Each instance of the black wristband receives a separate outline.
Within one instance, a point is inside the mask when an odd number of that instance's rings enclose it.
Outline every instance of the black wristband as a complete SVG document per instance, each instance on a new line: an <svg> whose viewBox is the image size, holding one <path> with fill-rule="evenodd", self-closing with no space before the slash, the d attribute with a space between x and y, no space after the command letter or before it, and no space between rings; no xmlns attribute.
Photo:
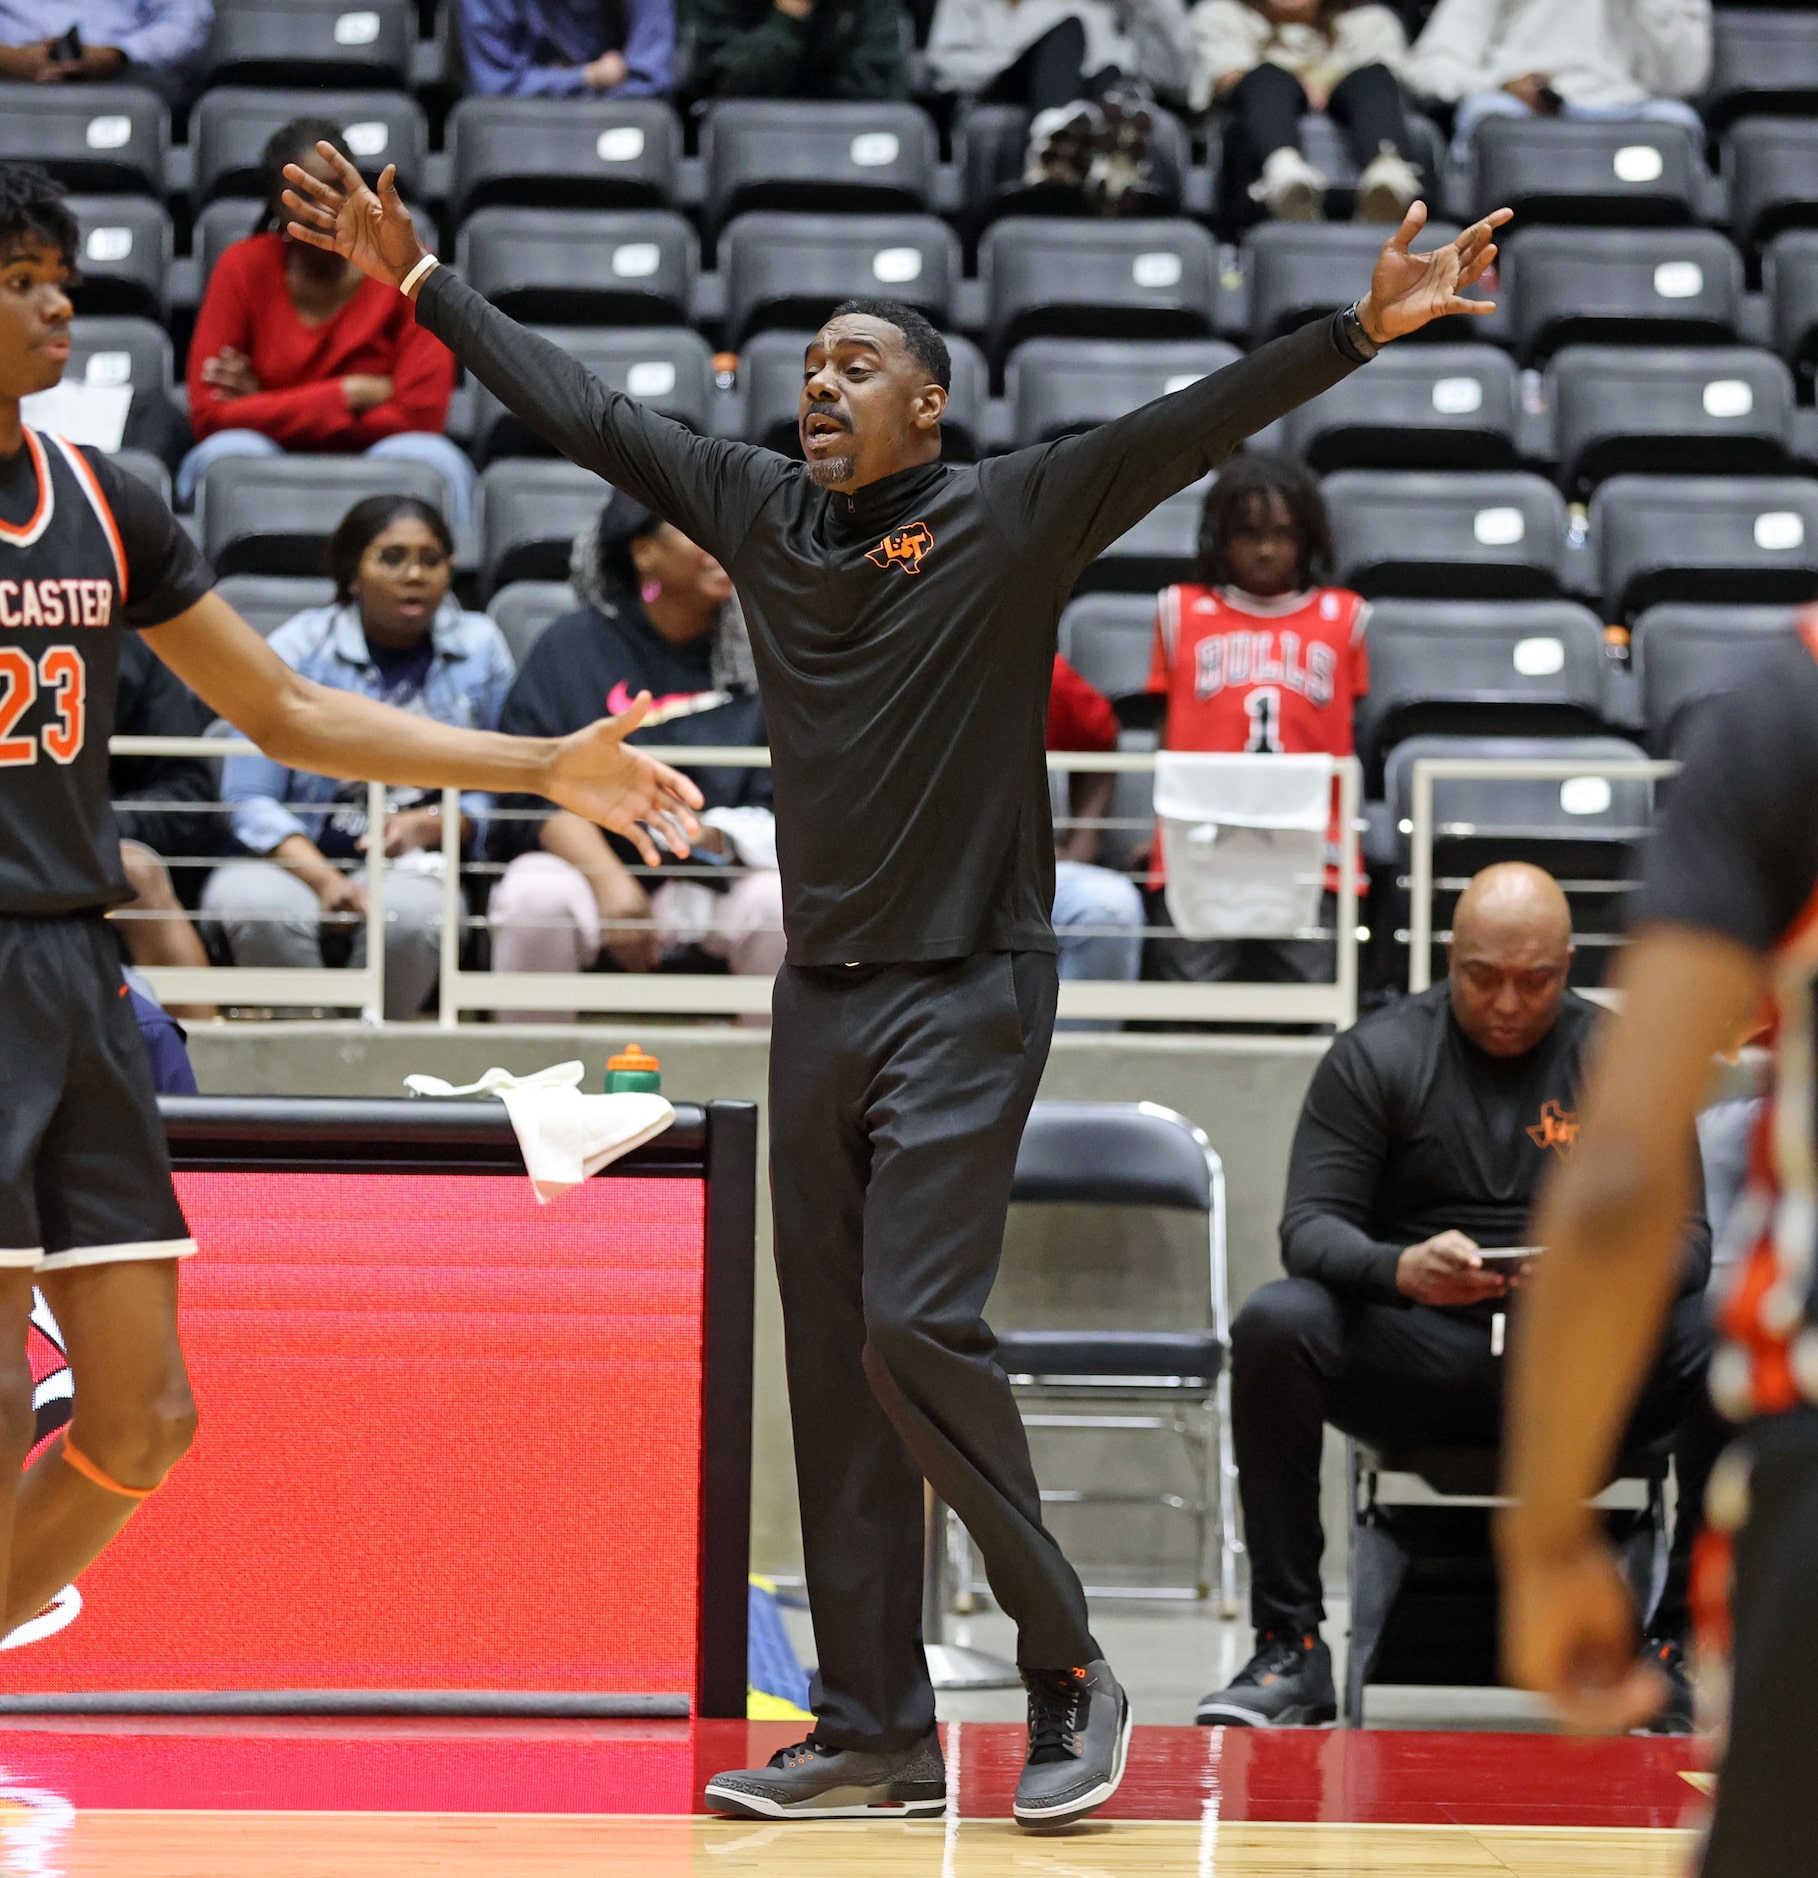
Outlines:
<svg viewBox="0 0 1818 1878"><path fill-rule="evenodd" d="M1364 330L1356 302L1334 314L1333 336L1336 347L1343 355L1357 363L1367 363L1375 357L1381 348Z"/></svg>

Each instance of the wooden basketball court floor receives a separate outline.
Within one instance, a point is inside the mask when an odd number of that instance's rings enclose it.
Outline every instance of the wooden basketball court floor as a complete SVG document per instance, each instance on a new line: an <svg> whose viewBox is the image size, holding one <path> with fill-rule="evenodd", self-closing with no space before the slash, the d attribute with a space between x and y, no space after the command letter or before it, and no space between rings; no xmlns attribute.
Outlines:
<svg viewBox="0 0 1818 1878"><path fill-rule="evenodd" d="M1027 1835L1008 1821L1022 1731L1003 1724L958 1723L943 1730L956 1816L944 1822L746 1823L698 1817L700 1785L713 1770L760 1761L800 1731L779 1724L277 1719L0 1719L0 1878L582 1878L986 1878L1121 1878L1335 1878L1354 1873L1419 1878L1674 1878L1687 1870L1707 1787L1693 1743L1662 1740L1575 1741L1533 1734L1138 1729L1123 1790L1103 1815L1067 1832Z"/></svg>

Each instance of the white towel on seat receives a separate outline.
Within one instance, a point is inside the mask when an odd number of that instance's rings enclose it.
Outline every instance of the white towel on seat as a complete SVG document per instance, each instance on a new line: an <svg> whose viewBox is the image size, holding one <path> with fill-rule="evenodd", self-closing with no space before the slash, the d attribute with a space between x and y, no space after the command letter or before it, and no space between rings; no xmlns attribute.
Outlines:
<svg viewBox="0 0 1818 1878"><path fill-rule="evenodd" d="M578 1086L586 1071L577 1059L520 1078L495 1066L474 1083L457 1087L433 1076L414 1074L403 1079L411 1094L429 1097L496 1096L506 1107L539 1204L555 1199L624 1154L661 1133L674 1121L673 1106L655 1093L582 1094Z"/></svg>

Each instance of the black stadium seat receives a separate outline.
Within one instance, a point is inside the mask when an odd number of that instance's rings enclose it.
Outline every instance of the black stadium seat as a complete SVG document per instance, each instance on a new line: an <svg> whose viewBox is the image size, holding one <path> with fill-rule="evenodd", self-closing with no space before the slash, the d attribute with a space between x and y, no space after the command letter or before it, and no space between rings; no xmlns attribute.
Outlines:
<svg viewBox="0 0 1818 1878"><path fill-rule="evenodd" d="M1102 592L1071 599L1060 618L1058 649L1076 671L1118 708L1145 697L1152 660L1157 606L1155 593L1133 594Z"/></svg>
<svg viewBox="0 0 1818 1878"><path fill-rule="evenodd" d="M1669 603L1648 608L1633 625L1631 655L1650 751L1661 757L1683 756L1688 732L1699 709L1734 686L1765 645L1779 641L1793 632L1798 609L1788 606L1693 605Z"/></svg>
<svg viewBox="0 0 1818 1878"><path fill-rule="evenodd" d="M1700 109L1707 126L1719 132L1740 116L1818 110L1818 17L1807 6L1764 10L1725 7L1714 10L1712 72Z"/></svg>
<svg viewBox="0 0 1818 1878"><path fill-rule="evenodd" d="M1251 231L1245 242L1249 277L1249 332L1254 341L1268 340L1306 323L1312 317L1351 304L1365 292L1386 231L1368 224L1267 222ZM1427 340L1476 340L1464 315L1424 329ZM1457 225L1434 221L1423 232L1417 245L1422 253L1445 243L1459 232Z"/></svg>
<svg viewBox="0 0 1818 1878"><path fill-rule="evenodd" d="M173 384L173 350L169 336L156 322L140 316L106 316L76 318L71 329L71 351L64 375L65 381L107 387L125 386L136 392L168 393Z"/></svg>
<svg viewBox="0 0 1818 1878"><path fill-rule="evenodd" d="M1574 735L1595 733L1602 726L1604 635L1601 623L1587 608L1569 601L1485 602L1383 600L1371 607L1367 629L1371 688L1355 709L1357 749L1366 769L1367 786L1374 790L1387 748L1413 734Z"/></svg>
<svg viewBox="0 0 1818 1878"><path fill-rule="evenodd" d="M745 402L744 436L748 440L797 458L800 454L797 424L806 350L814 333L799 329L770 329L754 334L739 355L738 375ZM955 334L945 334L952 365L952 386L942 426L944 456L955 461L975 460L982 452L981 424L988 396L988 374L983 357L973 343Z"/></svg>
<svg viewBox="0 0 1818 1878"><path fill-rule="evenodd" d="M321 572L326 540L354 502L375 494L399 493L414 496L447 509L447 487L440 473L425 463L406 459L294 454L275 458L240 458L219 460L204 472L196 499L205 553L218 572L311 575Z"/></svg>
<svg viewBox="0 0 1818 1878"><path fill-rule="evenodd" d="M1113 419L1225 367L1240 356L1235 347L1220 340L1132 341L1044 338L1028 341L1011 356L1007 369L1007 392L1012 408L1015 447L1042 443Z"/></svg>
<svg viewBox="0 0 1818 1878"><path fill-rule="evenodd" d="M1794 371L1804 402L1811 403L1818 369L1818 230L1786 231L1769 244L1763 258L1763 283L1771 315L1774 348Z"/></svg>
<svg viewBox="0 0 1818 1878"><path fill-rule="evenodd" d="M1162 586L1191 579L1196 565L1204 501L1212 480L1210 476L1177 492L1149 512L1084 570L1075 587L1079 594L1108 591L1152 594Z"/></svg>
<svg viewBox="0 0 1818 1878"><path fill-rule="evenodd" d="M135 449L122 449L111 454L111 460L118 469L144 483L155 491L168 509L172 506L172 479L167 465L157 456L148 451Z"/></svg>
<svg viewBox="0 0 1818 1878"><path fill-rule="evenodd" d="M1026 187L1024 177L1030 113L1017 105L974 105L960 116L953 131L954 163L959 175L969 240L993 221L1011 215L1066 215L1080 212L1079 192L1050 186ZM1153 113L1148 172L1133 210L1145 216L1171 216L1181 212L1183 181L1191 162L1191 141L1185 126L1170 112L1157 108Z"/></svg>
<svg viewBox="0 0 1818 1878"><path fill-rule="evenodd" d="M476 212L461 228L457 249L458 264L469 283L517 320L566 325L610 324L685 324L698 263L698 240L679 213L657 210L615 212L494 207Z"/></svg>
<svg viewBox="0 0 1818 1878"><path fill-rule="evenodd" d="M240 574L223 577L215 591L266 639L301 610L330 604L334 599L334 583L325 576L283 576Z"/></svg>
<svg viewBox="0 0 1818 1878"><path fill-rule="evenodd" d="M1682 125L1641 120L1601 121L1492 117L1480 124L1472 139L1473 213L1480 215L1503 205L1514 209L1518 226L1549 222L1629 226L1685 224L1696 219L1703 182L1702 153L1691 131Z"/></svg>
<svg viewBox="0 0 1818 1878"><path fill-rule="evenodd" d="M568 352L604 383L700 433L707 431L713 388L712 356L704 338L686 327L629 328L548 328L542 334ZM550 455L553 448L506 409L482 383L475 382L471 451L477 462Z"/></svg>
<svg viewBox="0 0 1818 1878"><path fill-rule="evenodd" d="M979 272L986 300L987 354L997 369L1014 347L1035 336L1171 339L1209 336L1217 270L1215 246L1204 227L1182 220L1121 222L1052 220L1019 216L996 221L979 242Z"/></svg>
<svg viewBox="0 0 1818 1878"><path fill-rule="evenodd" d="M1755 478L1619 476L1600 485L1590 505L1591 541L1600 565L1604 603L1610 618L1630 618L1660 601L1791 603L1818 597L1818 481L1794 477Z"/></svg>
<svg viewBox="0 0 1818 1878"><path fill-rule="evenodd" d="M1502 469L1517 462L1516 426L1521 403L1518 371L1506 353L1482 343L1387 348L1367 370L1356 372L1288 414L1282 423L1287 448L1321 472L1349 468L1418 469Z"/></svg>
<svg viewBox="0 0 1818 1878"><path fill-rule="evenodd" d="M1461 472L1451 473L1340 471L1326 478L1323 486L1333 530L1340 581L1369 595L1463 599L1538 599L1554 597L1560 590L1566 530L1566 506L1558 490L1536 474L1521 472Z"/></svg>
<svg viewBox="0 0 1818 1878"><path fill-rule="evenodd" d="M562 581L568 576L573 539L593 520L613 492L600 478L566 461L528 461L498 463L482 473L478 487L482 548L481 590L489 596L510 583L523 580Z"/></svg>
<svg viewBox="0 0 1818 1878"><path fill-rule="evenodd" d="M388 162L397 166L399 191L409 200L421 189L429 140L423 109L407 95L382 91L358 92L225 87L205 93L193 110L190 135L194 167L192 201L199 206L220 195L264 197L263 151L272 135L285 124L300 117L323 118L342 127L343 147L367 177L375 179Z"/></svg>
<svg viewBox="0 0 1818 1878"><path fill-rule="evenodd" d="M1665 345L1721 344L1734 340L1742 295L1742 260L1730 243L1713 230L1693 228L1650 230L1546 227L1511 233L1502 258L1502 295L1510 307L1517 353L1529 363L1565 345L1590 342Z"/></svg>
<svg viewBox="0 0 1818 1878"><path fill-rule="evenodd" d="M937 327L946 325L961 262L958 240L949 227L931 215L820 216L759 211L738 217L720 233L719 261L726 283L725 343L736 350L752 332L771 325L816 329L838 302L849 297L881 295L918 307Z"/></svg>
<svg viewBox="0 0 1818 1878"><path fill-rule="evenodd" d="M1664 474L1776 474L1788 469L1793 417L1792 373L1773 353L1753 348L1651 349L1581 345L1555 354L1548 372L1562 485L1569 495L1582 495L1609 475L1625 472Z"/></svg>
<svg viewBox="0 0 1818 1878"><path fill-rule="evenodd" d="M705 116L700 141L706 223L716 230L740 213L759 210L789 210L819 214L916 212L927 206L939 157L938 141L932 121L916 106L904 103L815 101L810 110L794 99L737 98L714 103Z"/></svg>
<svg viewBox="0 0 1818 1878"><path fill-rule="evenodd" d="M558 110L546 98L466 98L457 104L448 122L450 218L456 222L474 209L500 204L562 208L636 208L669 206L674 200L677 168L682 156L682 127L673 110L661 100L562 99Z"/></svg>
<svg viewBox="0 0 1818 1878"><path fill-rule="evenodd" d="M71 190L97 194L120 192L160 197L164 190L164 166L170 131L169 111L157 93L135 85L7 84L0 114L0 160L37 162Z"/></svg>
<svg viewBox="0 0 1818 1878"><path fill-rule="evenodd" d="M1818 226L1818 120L1793 118L1749 118L1736 125L1726 143L1725 164L1730 184L1730 225L1738 243L1749 249L1759 248L1785 228Z"/></svg>
<svg viewBox="0 0 1818 1878"><path fill-rule="evenodd" d="M487 612L501 630L516 665L521 669L537 640L554 620L578 609L580 601L573 587L566 581L542 580L517 580L495 591L487 605Z"/></svg>
<svg viewBox="0 0 1818 1878"><path fill-rule="evenodd" d="M70 293L79 314L161 316L165 303L165 278L173 247L172 221L160 203L137 197L70 197L67 202L79 225L78 279Z"/></svg>
<svg viewBox="0 0 1818 1878"><path fill-rule="evenodd" d="M209 84L281 82L287 84L401 86L409 82L411 50L416 37L416 8L411 0L285 0L278 6L262 0L214 0L213 25L202 59Z"/></svg>

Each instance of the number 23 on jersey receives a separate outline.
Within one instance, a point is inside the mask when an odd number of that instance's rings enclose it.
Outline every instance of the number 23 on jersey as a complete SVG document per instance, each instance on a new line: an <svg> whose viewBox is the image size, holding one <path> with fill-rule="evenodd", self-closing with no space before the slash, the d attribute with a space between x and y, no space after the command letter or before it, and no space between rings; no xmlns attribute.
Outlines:
<svg viewBox="0 0 1818 1878"><path fill-rule="evenodd" d="M18 646L0 646L0 768L37 763L41 752L55 763L68 765L81 753L86 737L87 670L80 650L62 643L46 650L35 660ZM20 734L18 728L42 692L52 713L36 733Z"/></svg>

